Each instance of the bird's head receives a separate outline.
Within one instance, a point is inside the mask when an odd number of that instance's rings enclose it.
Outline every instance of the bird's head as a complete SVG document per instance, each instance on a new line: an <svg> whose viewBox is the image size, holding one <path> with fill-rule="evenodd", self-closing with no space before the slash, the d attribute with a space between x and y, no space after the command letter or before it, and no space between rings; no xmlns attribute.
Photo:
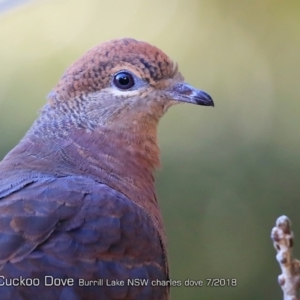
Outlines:
<svg viewBox="0 0 300 300"><path fill-rule="evenodd" d="M183 102L207 106L214 106L213 101L209 95L203 91L196 89L184 82L182 75L178 71L177 64L159 49L145 42L138 41L133 39L126 38L111 41L98 45L89 51L70 67L65 73L57 85L49 95L49 106L55 109L60 108L61 112L72 110L73 119L77 119L77 122L81 122L81 126L92 128L100 126L127 126L140 123L142 121L157 122L170 105Z"/></svg>

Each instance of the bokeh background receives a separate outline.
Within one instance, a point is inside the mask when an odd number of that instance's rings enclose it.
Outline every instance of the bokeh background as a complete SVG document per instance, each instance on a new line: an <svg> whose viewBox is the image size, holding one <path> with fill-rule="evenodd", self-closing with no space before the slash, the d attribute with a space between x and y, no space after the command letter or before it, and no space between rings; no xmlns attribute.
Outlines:
<svg viewBox="0 0 300 300"><path fill-rule="evenodd" d="M202 288L180 287L172 288L172 300L221 299L225 300L282 299L281 291L277 284L277 276L280 272L269 235L278 215L286 214L293 220L296 237L296 255L300 256L300 216L300 103L299 99L300 75L300 1L258 0L247 1L201 0L144 1L134 0L51 0L23 2L19 0L20 6L9 9L4 0L0 17L0 160L19 141L37 116L38 109L45 104L45 97L69 65L88 49L99 43L113 38L128 37L144 40L156 45L178 62L182 72L189 83L210 93L215 100L216 108L198 107L186 104L172 107L160 123L159 135L163 168L157 172L157 187L168 237L171 278L175 280L218 278L237 278L237 287Z"/></svg>

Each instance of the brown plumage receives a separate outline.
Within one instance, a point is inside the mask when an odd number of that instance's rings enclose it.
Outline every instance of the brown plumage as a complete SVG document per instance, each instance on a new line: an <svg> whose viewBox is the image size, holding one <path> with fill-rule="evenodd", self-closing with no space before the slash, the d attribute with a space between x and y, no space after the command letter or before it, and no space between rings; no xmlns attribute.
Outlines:
<svg viewBox="0 0 300 300"><path fill-rule="evenodd" d="M1 299L89 299L169 299L169 288L150 285L153 280L168 280L168 267L166 255L166 241L162 219L155 193L153 171L159 164L159 151L156 132L158 121L171 105L181 102L212 106L213 102L209 95L186 84L173 61L159 49L146 43L130 39L120 39L101 44L90 50L69 68L49 95L47 104L42 110L38 119L17 146L0 162L0 281L9 278L38 278L39 286L0 286ZM61 279L74 278L73 286L45 286L45 275ZM80 286L78 279L93 280L104 279L104 286ZM144 286L131 286L127 279L145 279L150 281ZM124 280L124 286L111 287L105 280Z"/></svg>

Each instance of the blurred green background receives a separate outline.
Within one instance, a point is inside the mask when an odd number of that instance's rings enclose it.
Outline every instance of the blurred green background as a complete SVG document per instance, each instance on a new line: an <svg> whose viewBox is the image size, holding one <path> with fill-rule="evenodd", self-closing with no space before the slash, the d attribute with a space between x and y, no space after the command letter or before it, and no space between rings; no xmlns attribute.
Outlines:
<svg viewBox="0 0 300 300"><path fill-rule="evenodd" d="M280 272L269 235L278 215L286 214L293 220L296 237L296 255L300 256L298 233L300 233L300 138L300 103L299 98L300 58L300 1L256 0L249 1L217 0L122 1L118 0L43 0L29 3L0 14L0 160L19 141L37 116L38 109L45 104L45 97L58 80L66 68L88 49L99 43L113 38L128 37L144 40L156 45L178 62L187 82L210 93L213 97L216 105L214 109L189 105L179 105L170 109L160 123L159 135L163 168L157 172L157 187L168 238L171 278L175 280L218 278L237 278L237 287L202 288L180 287L172 288L172 300L226 299L282 299L281 291L277 283L277 276Z"/></svg>

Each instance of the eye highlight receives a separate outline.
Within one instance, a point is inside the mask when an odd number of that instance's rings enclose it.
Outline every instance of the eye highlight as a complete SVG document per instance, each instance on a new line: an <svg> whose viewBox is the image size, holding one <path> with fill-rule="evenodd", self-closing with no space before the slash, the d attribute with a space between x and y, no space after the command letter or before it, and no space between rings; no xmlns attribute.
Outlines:
<svg viewBox="0 0 300 300"><path fill-rule="evenodd" d="M127 90L134 86L135 82L133 77L130 73L123 71L118 73L114 76L113 82L116 87L122 90Z"/></svg>

